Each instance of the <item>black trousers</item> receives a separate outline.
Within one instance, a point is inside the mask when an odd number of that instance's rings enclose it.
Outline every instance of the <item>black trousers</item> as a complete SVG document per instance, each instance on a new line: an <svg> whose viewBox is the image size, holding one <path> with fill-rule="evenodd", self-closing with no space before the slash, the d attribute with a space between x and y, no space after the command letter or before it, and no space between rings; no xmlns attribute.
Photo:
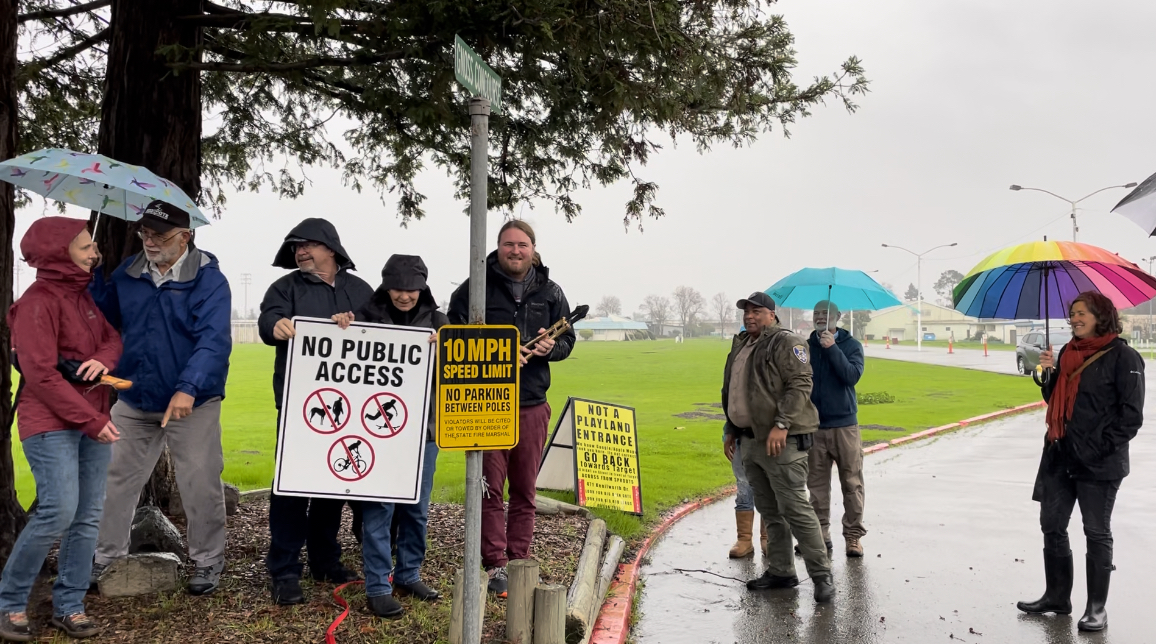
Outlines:
<svg viewBox="0 0 1156 644"><path fill-rule="evenodd" d="M283 496L271 493L269 514L270 544L266 559L266 567L272 579L290 576L300 578L304 567L299 558L302 548L306 547L311 571L315 575L339 567L342 550L337 538L341 525L342 512L346 500ZM280 411L276 426L280 428Z"/></svg>
<svg viewBox="0 0 1156 644"><path fill-rule="evenodd" d="M1106 564L1111 564L1113 553L1113 539L1111 531L1111 516L1121 479L1105 481L1080 480L1069 477L1066 472L1041 473L1042 490L1040 519L1046 553L1057 556L1067 556L1072 554L1067 530L1074 506L1078 501L1082 518L1084 533L1087 540L1087 555L1089 559Z"/></svg>

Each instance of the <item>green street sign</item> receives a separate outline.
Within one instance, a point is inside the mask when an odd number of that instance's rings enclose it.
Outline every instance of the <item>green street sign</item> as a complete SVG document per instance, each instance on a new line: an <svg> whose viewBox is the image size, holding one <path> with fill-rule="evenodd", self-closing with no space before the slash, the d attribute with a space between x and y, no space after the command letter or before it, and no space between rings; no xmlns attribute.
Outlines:
<svg viewBox="0 0 1156 644"><path fill-rule="evenodd" d="M501 113L501 79L460 37L455 35L454 50L454 71L456 80L474 95L489 99L492 111Z"/></svg>

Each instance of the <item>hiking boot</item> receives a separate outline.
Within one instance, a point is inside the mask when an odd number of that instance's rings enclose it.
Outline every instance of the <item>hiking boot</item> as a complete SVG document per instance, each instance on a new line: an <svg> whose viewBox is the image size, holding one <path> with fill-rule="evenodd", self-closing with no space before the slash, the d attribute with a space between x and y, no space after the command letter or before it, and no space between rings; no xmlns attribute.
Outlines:
<svg viewBox="0 0 1156 644"><path fill-rule="evenodd" d="M812 580L814 584L814 598L817 603L828 603L833 600L835 593L835 589L831 575L814 576Z"/></svg>
<svg viewBox="0 0 1156 644"><path fill-rule="evenodd" d="M766 570L760 577L747 582L747 589L757 591L764 590L792 588L800 584L797 576L782 577L772 574L770 570Z"/></svg>
<svg viewBox="0 0 1156 644"><path fill-rule="evenodd" d="M98 581L101 576L108 567L108 564L102 564L94 563L91 570L90 577L90 583L89 590L94 591L98 590Z"/></svg>
<svg viewBox="0 0 1156 644"><path fill-rule="evenodd" d="M299 578L292 576L286 576L272 580L272 597L273 601L276 605L287 606L305 603L305 600Z"/></svg>
<svg viewBox="0 0 1156 644"><path fill-rule="evenodd" d="M224 566L223 562L208 566L196 566L194 574L189 580L187 586L188 591L191 595L198 596L211 594L217 590L219 586L220 578Z"/></svg>
<svg viewBox="0 0 1156 644"><path fill-rule="evenodd" d="M833 555L833 544L830 540L825 542L827 553L829 560ZM802 556L801 548L797 543L794 548L794 552L796 556Z"/></svg>
<svg viewBox="0 0 1156 644"><path fill-rule="evenodd" d="M313 572L311 569L311 575L314 580L320 582L327 582L337 584L343 584L359 580L359 576L354 572L339 564L337 567L327 569L320 572Z"/></svg>
<svg viewBox="0 0 1156 644"><path fill-rule="evenodd" d="M1044 564L1046 587L1044 594L1040 599L1032 602L1022 601L1017 603L1017 608L1025 613L1034 614L1052 613L1066 615L1072 613L1072 607L1070 599L1073 585L1073 559L1070 553L1063 556L1052 555L1044 551Z"/></svg>
<svg viewBox="0 0 1156 644"><path fill-rule="evenodd" d="M1087 586L1088 596L1086 610L1077 625L1079 631L1094 632L1104 630L1107 626L1106 602L1111 574L1115 567L1110 563L1095 561L1089 556L1086 561Z"/></svg>
<svg viewBox="0 0 1156 644"><path fill-rule="evenodd" d="M15 642L28 642L33 641L33 637L27 617L25 612L15 613L0 612L0 640Z"/></svg>
<svg viewBox="0 0 1156 644"><path fill-rule="evenodd" d="M768 552L768 537L765 523L760 515L759 525L760 527L760 541L761 551L764 556L766 556Z"/></svg>
<svg viewBox="0 0 1156 644"><path fill-rule="evenodd" d="M505 566L499 567L492 567L485 569L489 577L488 586L488 591L500 598L507 598L508 582L507 570Z"/></svg>
<svg viewBox="0 0 1156 644"><path fill-rule="evenodd" d="M848 537L846 540L846 556L853 558L860 558L864 556L864 551L862 546L858 537ZM831 547L828 543L828 550L831 551Z"/></svg>
<svg viewBox="0 0 1156 644"><path fill-rule="evenodd" d="M402 591L404 594L408 594L420 600L430 602L437 601L440 597L439 592L429 587L419 580L413 583L407 584L395 584L394 589Z"/></svg>
<svg viewBox="0 0 1156 644"><path fill-rule="evenodd" d="M735 559L740 558L744 558L753 555L754 551L754 546L752 540L752 532L754 511L736 511L736 519L737 539L735 543L729 551L729 558Z"/></svg>
<svg viewBox="0 0 1156 644"><path fill-rule="evenodd" d="M50 622L53 626L63 631L72 638L81 639L92 637L100 633L101 629L84 613L76 613L62 618L54 616Z"/></svg>
<svg viewBox="0 0 1156 644"><path fill-rule="evenodd" d="M404 608L395 598L390 595L367 597L367 606L374 615L381 618L394 619L401 617L404 612Z"/></svg>

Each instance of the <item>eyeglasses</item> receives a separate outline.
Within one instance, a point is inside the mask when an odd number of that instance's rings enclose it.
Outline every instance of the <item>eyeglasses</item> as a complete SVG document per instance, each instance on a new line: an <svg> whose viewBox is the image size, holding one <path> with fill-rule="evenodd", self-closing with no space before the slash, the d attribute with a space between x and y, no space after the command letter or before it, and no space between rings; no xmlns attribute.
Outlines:
<svg viewBox="0 0 1156 644"><path fill-rule="evenodd" d="M294 246L295 250L312 250L319 247L323 245L319 242L311 241L306 241L304 242L299 242Z"/></svg>
<svg viewBox="0 0 1156 644"><path fill-rule="evenodd" d="M139 230L135 233L142 241L153 243L157 245L162 245L166 244L171 240L186 231L182 229L166 237L162 237L154 233L143 230Z"/></svg>

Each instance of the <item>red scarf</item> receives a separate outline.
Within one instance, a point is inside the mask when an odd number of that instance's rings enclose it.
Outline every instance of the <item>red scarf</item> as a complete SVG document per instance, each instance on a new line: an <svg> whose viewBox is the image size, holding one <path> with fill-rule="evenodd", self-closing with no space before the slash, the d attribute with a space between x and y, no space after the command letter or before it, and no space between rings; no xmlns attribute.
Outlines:
<svg viewBox="0 0 1156 644"><path fill-rule="evenodd" d="M1081 373L1069 378L1085 361L1117 338L1117 334L1113 333L1108 335L1073 340L1067 344L1060 360L1058 371L1052 376L1057 380L1046 412L1047 428L1047 440L1050 444L1064 437L1066 423L1072 416L1080 381Z"/></svg>

